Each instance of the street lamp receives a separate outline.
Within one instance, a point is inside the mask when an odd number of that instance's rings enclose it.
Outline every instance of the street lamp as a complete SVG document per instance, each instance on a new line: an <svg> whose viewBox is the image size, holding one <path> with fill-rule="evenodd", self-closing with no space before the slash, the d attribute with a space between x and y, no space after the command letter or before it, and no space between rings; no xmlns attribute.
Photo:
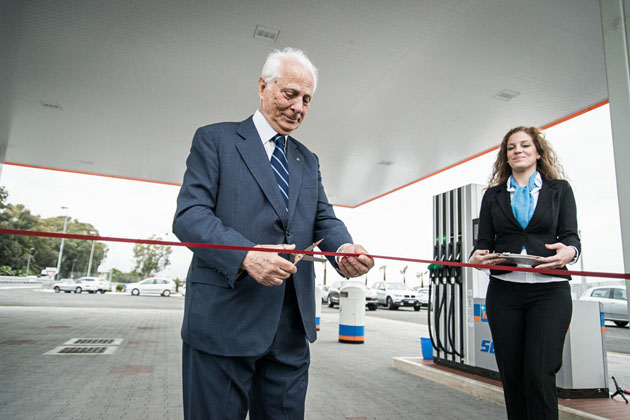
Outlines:
<svg viewBox="0 0 630 420"><path fill-rule="evenodd" d="M406 272L408 268L408 266L406 266L401 270L400 271L402 275L403 273L403 282L405 285L406 281Z"/></svg>
<svg viewBox="0 0 630 420"><path fill-rule="evenodd" d="M26 276L29 276L30 265L30 261L32 256L33 251L34 253L35 248L30 248L28 254L27 264L26 271Z"/></svg>
<svg viewBox="0 0 630 420"><path fill-rule="evenodd" d="M416 277L420 280L420 286L423 287L424 287L424 278L428 271L425 271L421 273L419 272L416 273Z"/></svg>
<svg viewBox="0 0 630 420"><path fill-rule="evenodd" d="M383 280L385 283L386 279L386 269L387 265L383 265L378 269L383 270Z"/></svg>
<svg viewBox="0 0 630 420"><path fill-rule="evenodd" d="M63 252L64 244L64 239L66 239L62 237L61 241L60 248L57 265L56 270L56 276L60 276L60 271ZM66 214L64 218L63 234L66 234L68 215L68 207L62 206L61 208L65 210L66 210Z"/></svg>
<svg viewBox="0 0 630 420"><path fill-rule="evenodd" d="M93 240L92 239L92 244L91 251L89 259L88 267L86 276L89 277L90 277L92 264L93 258L94 249L95 245L95 241ZM94 235L97 233L95 232L90 231L89 233L90 235Z"/></svg>

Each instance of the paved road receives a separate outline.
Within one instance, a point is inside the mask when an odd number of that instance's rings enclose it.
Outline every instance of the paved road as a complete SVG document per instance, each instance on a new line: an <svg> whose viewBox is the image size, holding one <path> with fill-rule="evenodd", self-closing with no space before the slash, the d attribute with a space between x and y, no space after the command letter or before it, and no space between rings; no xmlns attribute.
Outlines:
<svg viewBox="0 0 630 420"><path fill-rule="evenodd" d="M23 287L15 288L0 287L0 306L65 307L146 309L183 310L184 300L182 296L174 295L168 298L159 296L134 296L118 293L94 294L83 293L78 295L73 293L62 293L56 294L49 290L45 290L34 287L27 288ZM417 313L411 308L400 308L394 312L384 308L380 308L375 311L366 311L366 316L382 319L427 325L427 310L423 308ZM606 322L606 335L608 351L625 354L630 354L630 327L617 327L613 322ZM329 308L322 304L322 313L337 313L339 308Z"/></svg>
<svg viewBox="0 0 630 420"><path fill-rule="evenodd" d="M0 288L0 306L58 307L108 308L147 309L183 310L184 300L182 296L175 295L168 297L156 296L135 296L120 293L90 294L86 292L80 294L70 293L54 293L51 289L31 288L5 288Z"/></svg>
<svg viewBox="0 0 630 420"><path fill-rule="evenodd" d="M0 297L0 419L22 420L81 419L154 419L177 420L182 418L181 387L181 341L179 337L183 300L178 297L133 297L119 294L91 295L57 294L29 289L1 289ZM390 320L371 315L366 321L366 342L362 345L338 343L338 317L335 310L325 310L316 343L311 346L311 367L306 409L306 420L344 420L348 419L383 420L451 419L484 420L504 417L503 407L391 368L394 356L417 356L421 353L418 338L424 327L416 323ZM120 338L124 340L111 355L51 355L45 354L71 338Z"/></svg>

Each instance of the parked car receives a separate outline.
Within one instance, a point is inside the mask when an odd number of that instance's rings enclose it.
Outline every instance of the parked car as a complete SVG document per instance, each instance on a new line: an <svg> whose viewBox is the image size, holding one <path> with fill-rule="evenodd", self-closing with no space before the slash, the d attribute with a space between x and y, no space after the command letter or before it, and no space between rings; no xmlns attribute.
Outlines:
<svg viewBox="0 0 630 420"><path fill-rule="evenodd" d="M612 321L619 327L625 327L629 322L626 288L622 286L599 286L588 289L581 295L580 300L597 301L601 302L602 304L605 319Z"/></svg>
<svg viewBox="0 0 630 420"><path fill-rule="evenodd" d="M173 280L166 278L148 278L139 282L126 284L123 285L123 292L130 292L133 296L148 294L156 294L167 297L174 293L176 288L176 284Z"/></svg>
<svg viewBox="0 0 630 420"><path fill-rule="evenodd" d="M329 289L327 297L327 302L329 307L333 307L339 304L339 297L340 291L343 287L348 286L355 286L361 288L366 291L365 305L368 310L375 310L379 307L376 301L376 295L375 291L367 287L362 283L358 281L346 280L341 280L332 284Z"/></svg>
<svg viewBox="0 0 630 420"><path fill-rule="evenodd" d="M420 303L422 307L428 307L429 301L429 288L427 287L416 287L415 289L416 293L416 297Z"/></svg>
<svg viewBox="0 0 630 420"><path fill-rule="evenodd" d="M110 289L109 282L103 279L94 277L84 277L77 279L64 279L52 282L52 289L57 293L62 291L68 293L72 292L79 293L85 291L89 293L94 293L99 292L104 293Z"/></svg>
<svg viewBox="0 0 630 420"><path fill-rule="evenodd" d="M318 285L317 288L318 286L321 290L321 299L322 303L327 303L328 296L330 288L328 285Z"/></svg>
<svg viewBox="0 0 630 420"><path fill-rule="evenodd" d="M379 305L387 306L391 310L396 310L400 307L413 307L415 311L419 311L421 307L421 302L418 300L416 292L404 283L377 282L372 286L376 291L377 297L377 301Z"/></svg>
<svg viewBox="0 0 630 420"><path fill-rule="evenodd" d="M111 291L111 287L110 282L102 278L96 277L82 277L77 280L82 286L84 291L85 290L91 293L99 292L103 294L108 291Z"/></svg>
<svg viewBox="0 0 630 420"><path fill-rule="evenodd" d="M62 279L53 282L52 287L55 293L66 292L64 293L69 293L73 292L77 293L81 293L83 289L77 279Z"/></svg>

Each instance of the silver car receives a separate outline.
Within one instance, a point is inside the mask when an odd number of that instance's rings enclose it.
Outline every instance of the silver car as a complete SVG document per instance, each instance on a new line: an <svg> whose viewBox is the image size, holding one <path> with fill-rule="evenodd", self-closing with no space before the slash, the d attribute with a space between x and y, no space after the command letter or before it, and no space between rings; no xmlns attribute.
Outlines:
<svg viewBox="0 0 630 420"><path fill-rule="evenodd" d="M415 288L414 288L416 292L416 297L420 303L422 305L420 306L428 307L429 299L429 288L427 287L417 287Z"/></svg>
<svg viewBox="0 0 630 420"><path fill-rule="evenodd" d="M74 292L77 293L82 293L83 287L79 281L75 279L63 279L53 282L52 286L55 293L65 292L66 293Z"/></svg>
<svg viewBox="0 0 630 420"><path fill-rule="evenodd" d="M126 284L123 285L123 292L128 292L135 296L149 294L154 294L168 297L175 292L176 286L173 280L166 278L148 278L139 282Z"/></svg>
<svg viewBox="0 0 630 420"><path fill-rule="evenodd" d="M622 286L599 286L588 289L584 292L580 298L580 300L598 301L602 303L605 319L612 321L619 327L624 327L629 324L628 308L627 303L626 288Z"/></svg>
<svg viewBox="0 0 630 420"><path fill-rule="evenodd" d="M414 311L419 311L421 307L421 302L418 300L416 291L412 289L404 283L390 283L385 281L376 283L371 287L376 290L377 296L378 304L386 306L391 310L396 310L400 307L413 307Z"/></svg>
<svg viewBox="0 0 630 420"><path fill-rule="evenodd" d="M327 303L328 296L330 289L331 288L327 285L321 285L317 286L320 287L321 291L321 299L322 303Z"/></svg>

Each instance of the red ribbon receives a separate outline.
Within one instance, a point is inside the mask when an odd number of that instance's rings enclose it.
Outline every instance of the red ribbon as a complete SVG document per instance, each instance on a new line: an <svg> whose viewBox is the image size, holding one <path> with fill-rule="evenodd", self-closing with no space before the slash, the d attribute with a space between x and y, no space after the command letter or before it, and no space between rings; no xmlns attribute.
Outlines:
<svg viewBox="0 0 630 420"><path fill-rule="evenodd" d="M209 244L155 240L147 240L113 237L35 231L0 228L0 234L23 236L59 238L96 241L132 243L173 246L183 246L191 248L200 248L226 250L251 251L269 252L287 254L298 254L349 257L356 257L362 254L296 250L280 250L276 248L252 247L246 247L229 245ZM570 275L630 280L630 273L615 273L565 270L522 267L475 264L447 261L439 261L368 254L364 254L374 259L383 259L396 261L433 264L437 264L445 266L465 267L511 271L530 272L555 275Z"/></svg>

